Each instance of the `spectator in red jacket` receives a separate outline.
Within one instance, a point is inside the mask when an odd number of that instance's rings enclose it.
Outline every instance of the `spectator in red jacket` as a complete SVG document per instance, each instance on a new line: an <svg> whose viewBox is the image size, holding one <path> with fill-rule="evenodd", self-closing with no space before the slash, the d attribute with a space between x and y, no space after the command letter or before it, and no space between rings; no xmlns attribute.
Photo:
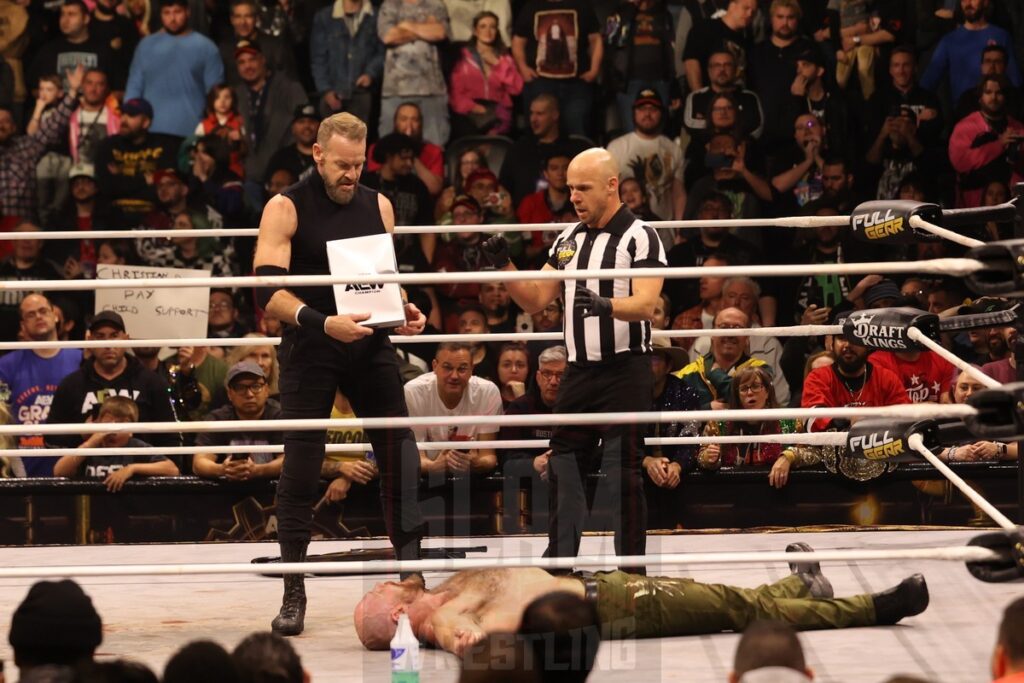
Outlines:
<svg viewBox="0 0 1024 683"><path fill-rule="evenodd" d="M576 221L575 209L569 200L569 192L567 182L567 170L571 157L567 150L555 148L544 161L542 173L547 184L547 188L528 195L522 200L516 212L519 223L563 223ZM529 263L534 263L534 267L540 267L543 263L535 263L536 259L546 258L548 250L560 231L559 229L532 231L532 241L524 248Z"/></svg>
<svg viewBox="0 0 1024 683"><path fill-rule="evenodd" d="M1009 87L1006 77L998 75L983 76L978 88L979 110L967 116L954 127L949 143L949 155L951 164L958 173L957 206L974 207L981 205L985 187L993 180L1009 181L1010 185L1024 180L1024 158L1021 153L1024 136L1024 125L1006 113L1005 93Z"/></svg>

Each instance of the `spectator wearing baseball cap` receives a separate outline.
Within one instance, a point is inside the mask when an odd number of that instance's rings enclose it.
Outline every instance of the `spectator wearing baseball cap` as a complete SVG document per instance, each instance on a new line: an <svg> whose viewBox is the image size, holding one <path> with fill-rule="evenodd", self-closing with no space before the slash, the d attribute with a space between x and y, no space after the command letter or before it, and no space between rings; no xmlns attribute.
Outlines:
<svg viewBox="0 0 1024 683"><path fill-rule="evenodd" d="M239 74L240 82L234 90L247 134L246 140L248 147L245 163L245 186L247 195L262 207L263 193L263 183L268 173L270 160L278 150L293 143L292 128L295 110L307 102L307 97L301 83L284 73L272 71L259 44L249 41L241 41L235 46L234 61Z"/></svg>
<svg viewBox="0 0 1024 683"><path fill-rule="evenodd" d="M228 369L225 382L229 403L210 412L203 419L211 421L261 420L279 419L281 412L280 404L269 398L269 387L266 375L261 367L255 362L246 360L237 363ZM193 470L198 476L242 481L259 478L277 478L280 474L284 456L283 451L276 453L255 452L226 455L211 452L194 455ZM197 435L196 446L200 448L241 444L250 445L282 445L284 437L281 431L267 431L247 430L243 439L229 432L206 432Z"/></svg>
<svg viewBox="0 0 1024 683"><path fill-rule="evenodd" d="M483 220L483 209L475 198L467 194L460 194L454 198L450 215L455 232L449 234L450 239L438 242L432 263L433 269L439 272L477 272L488 267L488 262L484 260L479 246L482 240L482 234L476 230L460 231L458 226L480 224ZM477 301L480 290L479 283L453 283L438 285L435 289L442 311L443 326L446 331L455 331L459 310L468 303Z"/></svg>
<svg viewBox="0 0 1024 683"><path fill-rule="evenodd" d="M206 95L214 85L224 80L224 68L216 45L207 37L189 27L190 12L187 1L164 2L160 10L162 30L143 38L136 49L132 60L124 99L144 98L154 105L150 114L153 132L183 137L189 136L203 116Z"/></svg>
<svg viewBox="0 0 1024 683"><path fill-rule="evenodd" d="M639 91L633 106L634 130L610 141L607 148L620 166L620 178L641 177L650 207L654 213L667 219L682 219L686 203L686 193L683 183L684 164L681 148L662 133L666 107L657 92L651 88ZM663 231L662 236L666 243L666 251L672 247L670 231Z"/></svg>
<svg viewBox="0 0 1024 683"><path fill-rule="evenodd" d="M223 38L218 46L221 58L225 68L225 82L232 87L241 83L235 62L238 47L242 42L255 43L266 58L268 67L273 71L285 74L290 78L297 79L298 75L293 48L282 37L260 32L258 24L260 5L258 0L237 0L230 2L230 17L231 33Z"/></svg>
<svg viewBox="0 0 1024 683"><path fill-rule="evenodd" d="M479 204L483 211L483 222L488 224L509 223L516 222L512 206L511 194L500 186L497 176L487 168L481 167L471 172L465 179L464 188L465 194L473 197ZM521 251L521 233L511 233L506 235L514 256L518 253L517 248Z"/></svg>
<svg viewBox="0 0 1024 683"><path fill-rule="evenodd" d="M108 204L100 198L95 169L92 163L76 163L71 166L69 173L69 197L56 214L52 223L47 227L53 229L69 229L92 230L111 225L113 221ZM46 256L63 267L65 278L91 277L95 274L96 257L94 240L84 239L80 240L56 240L46 245Z"/></svg>
<svg viewBox="0 0 1024 683"><path fill-rule="evenodd" d="M615 92L621 128L626 133L633 131L632 109L637 93L647 88L657 91L662 101L668 102L676 81L675 66L678 60L674 55L675 22L665 2L649 3L643 10L634 2L620 2L608 22L610 35L606 36L606 60L609 67L605 72L611 92Z"/></svg>
<svg viewBox="0 0 1024 683"><path fill-rule="evenodd" d="M138 409L138 422L168 422L169 431L165 433L153 433L148 440L156 447L181 445L180 435L172 432L175 415L171 405L171 391L165 379L155 372L144 367L134 355L127 355L127 348L104 347L94 349L91 356L75 371L66 376L55 391L47 420L51 423L73 424L97 419L100 407L105 397L117 395L131 397ZM103 310L96 314L89 323L87 338L97 340L123 340L129 338L125 321L119 311ZM72 435L48 435L45 440L46 447L75 448L81 444L80 436Z"/></svg>
<svg viewBox="0 0 1024 683"><path fill-rule="evenodd" d="M173 168L177 161L177 156L181 141L179 137L151 131L151 126L154 119L154 108L148 100L141 98L133 98L126 101L122 107L119 134L103 139L96 156L96 175L103 197L121 216L119 222L133 227L138 225L144 215L154 209L156 197L153 176L158 170Z"/></svg>
<svg viewBox="0 0 1024 683"><path fill-rule="evenodd" d="M269 182L273 173L281 169L286 169L298 180L305 178L308 174L312 173L315 165L312 150L319 129L320 119L316 106L312 104L307 103L296 107L292 118L291 131L294 142L277 150L268 163L265 181Z"/></svg>

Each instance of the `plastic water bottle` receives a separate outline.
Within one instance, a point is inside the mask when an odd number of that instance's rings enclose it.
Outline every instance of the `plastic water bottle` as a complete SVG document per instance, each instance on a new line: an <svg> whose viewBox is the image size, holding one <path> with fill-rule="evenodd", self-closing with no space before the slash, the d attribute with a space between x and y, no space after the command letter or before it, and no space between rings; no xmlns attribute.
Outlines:
<svg viewBox="0 0 1024 683"><path fill-rule="evenodd" d="M392 683L419 683L420 659L419 642L412 630L407 613L400 614L396 632L390 643L392 675L391 679Z"/></svg>

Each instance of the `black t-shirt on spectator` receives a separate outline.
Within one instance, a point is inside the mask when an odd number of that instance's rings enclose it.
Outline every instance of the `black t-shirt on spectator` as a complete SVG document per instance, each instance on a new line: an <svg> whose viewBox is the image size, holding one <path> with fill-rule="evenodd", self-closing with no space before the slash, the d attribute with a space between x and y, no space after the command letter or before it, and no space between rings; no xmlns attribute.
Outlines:
<svg viewBox="0 0 1024 683"><path fill-rule="evenodd" d="M95 68L102 70L107 76L111 88L116 90L123 89L126 77L125 66L117 63L111 50L106 43L91 36L82 44L74 44L61 36L43 44L33 60L28 75L26 87L34 91L38 86L38 79L43 76L55 74L60 75L63 83L67 85L66 72L74 69L78 64L82 64L86 69Z"/></svg>
<svg viewBox="0 0 1024 683"><path fill-rule="evenodd" d="M700 267L708 257L714 254L723 254L728 256L730 265L749 265L756 262L756 249L749 243L731 234L726 234L717 247L707 247L699 235L694 234L688 241L673 246L667 255L668 267ZM664 290L671 300L673 317L679 313L699 303L699 278L674 278L665 280Z"/></svg>
<svg viewBox="0 0 1024 683"><path fill-rule="evenodd" d="M279 430L247 430L231 432L203 432L196 435L195 442L196 447L276 445L284 443L284 433ZM232 421L241 419L233 405L227 404L213 410L203 418L208 421ZM275 420L281 418L281 406L276 400L269 399L259 420ZM243 455L235 454L231 458L249 458L256 464L265 464L273 461L276 456L271 453L252 453ZM219 463L224 462L227 457L225 454L216 454L215 461Z"/></svg>
<svg viewBox="0 0 1024 683"><path fill-rule="evenodd" d="M704 72L711 54L715 51L724 47L733 54L736 60L737 72L740 82L745 79L746 69L751 57L752 41L748 31L739 32L730 28L720 18L709 22L696 24L691 28L683 54L684 61L693 59L699 61ZM704 77L706 82L707 76L705 72Z"/></svg>
<svg viewBox="0 0 1024 683"><path fill-rule="evenodd" d="M432 207L430 193L422 181L416 176L411 174L399 176L393 181L386 180L381 177L379 172L364 173L360 183L370 188L377 190L391 201L394 211L396 226L429 225L433 223Z"/></svg>
<svg viewBox="0 0 1024 683"><path fill-rule="evenodd" d="M502 164L499 176L500 184L511 192L514 207L518 206L524 197L541 189L538 184L542 179L542 162L555 150L564 151L571 158L583 150L584 145L580 142L562 137L551 143L540 143L534 135L528 133L519 138L509 150Z"/></svg>
<svg viewBox="0 0 1024 683"><path fill-rule="evenodd" d="M941 144L940 138L943 126L939 98L932 92L915 85L908 93L903 93L890 86L880 90L872 100L871 113L872 117L868 145L873 143L886 117L899 115L901 107L908 107L919 117L923 109L932 109L941 114L927 121L918 121L918 139L925 147ZM973 108L969 108L963 115L966 115L977 109L977 99L972 91Z"/></svg>
<svg viewBox="0 0 1024 683"><path fill-rule="evenodd" d="M149 464L162 462L170 460L164 455L154 450L151 454L134 456L127 455L117 456L91 456L85 459L78 472L79 477L89 479L104 479L111 474L132 464ZM125 444L124 448L154 448L151 444L132 436Z"/></svg>
<svg viewBox="0 0 1024 683"><path fill-rule="evenodd" d="M600 33L600 27L591 2L580 0L531 0L518 15L514 24L513 34L517 37L526 38L526 62L542 76L552 78L575 78L590 69L589 35ZM543 57L538 64L538 46L542 42L546 45ZM575 38L575 51L571 51L567 38Z"/></svg>
<svg viewBox="0 0 1024 683"><path fill-rule="evenodd" d="M58 265L46 259L40 259L34 264L26 269L17 267L12 256L0 261L0 281L58 280L65 279ZM4 341L16 341L18 336L20 324L20 304L28 291L3 291L0 295L0 338Z"/></svg>
<svg viewBox="0 0 1024 683"><path fill-rule="evenodd" d="M747 86L757 93L761 101L764 124L764 130L761 138L766 154L772 155L793 138L793 124L797 115L802 112L800 100L789 93L796 74L796 56L809 47L813 47L813 43L805 38L798 38L790 47L778 48L768 39L754 48L749 64L749 76Z"/></svg>
<svg viewBox="0 0 1024 683"><path fill-rule="evenodd" d="M290 171L297 180L302 180L314 167L314 159L312 154L304 154L293 144L282 148L275 152L267 166L264 182L268 182L275 171L283 169Z"/></svg>
<svg viewBox="0 0 1024 683"><path fill-rule="evenodd" d="M135 50L141 38L133 21L127 17L116 13L111 21L99 21L94 13L88 27L90 36L108 47L115 58L125 71L130 63Z"/></svg>

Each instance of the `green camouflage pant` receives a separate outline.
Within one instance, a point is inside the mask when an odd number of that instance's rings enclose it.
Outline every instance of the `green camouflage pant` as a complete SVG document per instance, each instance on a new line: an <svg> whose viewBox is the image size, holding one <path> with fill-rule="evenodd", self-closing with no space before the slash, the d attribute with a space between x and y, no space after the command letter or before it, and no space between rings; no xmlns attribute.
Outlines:
<svg viewBox="0 0 1024 683"><path fill-rule="evenodd" d="M875 624L874 602L868 594L838 599L817 599L808 597L808 588L799 577L792 575L773 584L748 589L716 584L706 584L683 578L647 577L615 571L594 574L598 589L597 606L604 637L612 639L665 637L716 633L724 631L742 631L750 622L760 619L773 619L788 623L801 630L866 626Z"/></svg>

